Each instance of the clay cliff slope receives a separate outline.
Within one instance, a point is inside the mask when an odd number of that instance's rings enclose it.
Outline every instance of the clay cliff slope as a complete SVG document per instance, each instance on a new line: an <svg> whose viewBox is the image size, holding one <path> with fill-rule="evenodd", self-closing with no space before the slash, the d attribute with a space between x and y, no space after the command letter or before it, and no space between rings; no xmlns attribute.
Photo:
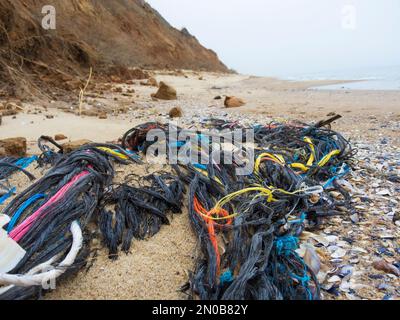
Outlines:
<svg viewBox="0 0 400 320"><path fill-rule="evenodd" d="M39 81L53 80L53 75L59 75L65 83L70 77L86 75L90 65L99 74L111 65L119 65L151 69L155 68L204 70L208 71L225 72L229 71L213 51L205 48L186 29L180 30L175 29L156 11L143 0L1 0L0 8L0 94L21 94L29 88L40 89ZM56 30L46 30L42 28L42 9L43 5L53 5L56 10Z"/></svg>

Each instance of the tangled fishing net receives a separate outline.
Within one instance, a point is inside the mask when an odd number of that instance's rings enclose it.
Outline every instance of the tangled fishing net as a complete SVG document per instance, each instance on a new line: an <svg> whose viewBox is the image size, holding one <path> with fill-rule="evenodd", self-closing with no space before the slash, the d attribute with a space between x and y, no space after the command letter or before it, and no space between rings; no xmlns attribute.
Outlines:
<svg viewBox="0 0 400 320"><path fill-rule="evenodd" d="M182 212L183 202L187 201L189 218L200 245L196 266L182 290L187 292L192 299L212 300L269 299L293 299L316 300L321 298L318 280L311 267L307 265L298 253L300 234L306 229L318 228L325 218L353 211L350 196L343 186L342 179L350 172L355 152L348 141L340 134L330 129L330 124L336 118L309 125L300 123L256 125L250 128L220 119L209 119L202 124L204 129L214 128L212 135L197 130L189 132L196 138L195 143L177 138L187 130L154 122L142 124L125 133L120 145L96 144L87 145L69 154L64 154L62 147L48 137L40 137L39 144L42 154L34 159L40 167L51 166L46 175L15 197L2 212L2 236L7 238L4 242L16 247L10 249L10 258L0 263L0 299L19 299L38 298L44 293L43 282L51 278L62 278L77 272L86 265L91 252L90 240L98 230L111 259L117 259L119 249L128 253L133 239L142 239L155 235L163 225L169 224L169 215ZM165 144L177 152L187 150L198 155L199 159L217 147L221 153L218 159L209 156L206 163L193 163L178 157L178 163L171 165L175 172L158 172L144 177L128 174L122 183L114 183L114 163L135 164L157 141L147 139L152 129L165 133ZM225 162L226 145L223 140L216 146L211 137L222 133L230 135L235 129L243 133L243 142L249 142L244 132L249 129L254 132L254 151L250 154L253 166L248 174L238 175L236 169L247 164L236 161ZM4 181L18 169L33 179L24 167L30 161L4 158L0 160L0 181ZM333 190L340 192L344 200L337 200L329 194Z"/></svg>

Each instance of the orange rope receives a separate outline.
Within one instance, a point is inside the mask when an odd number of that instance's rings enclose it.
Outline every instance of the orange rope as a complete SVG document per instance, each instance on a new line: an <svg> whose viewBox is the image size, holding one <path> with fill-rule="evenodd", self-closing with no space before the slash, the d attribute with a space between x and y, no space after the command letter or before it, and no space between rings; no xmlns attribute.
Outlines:
<svg viewBox="0 0 400 320"><path fill-rule="evenodd" d="M207 216L211 217L212 216L225 217L230 215L226 210L221 208L215 209L208 211L204 208L195 195L194 200L194 209L199 216L203 218L206 223L210 239L216 254L217 264L217 275L221 274L220 273L220 255L218 246L218 242L215 230L215 226L221 226L211 219L207 218ZM227 219L226 224L232 224L232 219Z"/></svg>

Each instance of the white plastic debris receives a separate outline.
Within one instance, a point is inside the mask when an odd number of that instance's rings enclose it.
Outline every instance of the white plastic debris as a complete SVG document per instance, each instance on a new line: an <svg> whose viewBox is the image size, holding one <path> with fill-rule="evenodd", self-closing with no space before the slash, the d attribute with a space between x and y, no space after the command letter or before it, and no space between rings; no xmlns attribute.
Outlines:
<svg viewBox="0 0 400 320"><path fill-rule="evenodd" d="M13 239L9 238L7 232L2 227L7 224L11 219L6 215L0 213L0 273L6 273L10 271L17 266L17 265L22 259L25 255L26 251L17 244Z"/></svg>
<svg viewBox="0 0 400 320"><path fill-rule="evenodd" d="M71 229L70 229L73 239L71 248L69 252L62 262L56 267L52 268L48 271L41 271L46 267L50 268L52 263L54 262L56 258L50 260L40 265L35 267L26 274L20 275L9 274L0 272L0 285L10 285L27 287L31 286L42 285L50 280L56 279L64 273L74 262L79 252L82 247L83 239L82 231L78 222L74 221L71 225ZM11 286L5 288L8 290Z"/></svg>

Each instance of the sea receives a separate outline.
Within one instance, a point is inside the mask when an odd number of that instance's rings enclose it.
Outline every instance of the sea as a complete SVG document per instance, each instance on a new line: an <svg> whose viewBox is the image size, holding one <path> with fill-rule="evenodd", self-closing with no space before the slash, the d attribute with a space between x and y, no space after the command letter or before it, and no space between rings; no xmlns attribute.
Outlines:
<svg viewBox="0 0 400 320"><path fill-rule="evenodd" d="M305 74L291 75L280 77L286 80L296 81L319 80L356 80L355 82L343 83L331 85L327 85L311 88L317 90L400 90L400 65L398 66L375 67L367 68L361 68L349 70L339 70Z"/></svg>

